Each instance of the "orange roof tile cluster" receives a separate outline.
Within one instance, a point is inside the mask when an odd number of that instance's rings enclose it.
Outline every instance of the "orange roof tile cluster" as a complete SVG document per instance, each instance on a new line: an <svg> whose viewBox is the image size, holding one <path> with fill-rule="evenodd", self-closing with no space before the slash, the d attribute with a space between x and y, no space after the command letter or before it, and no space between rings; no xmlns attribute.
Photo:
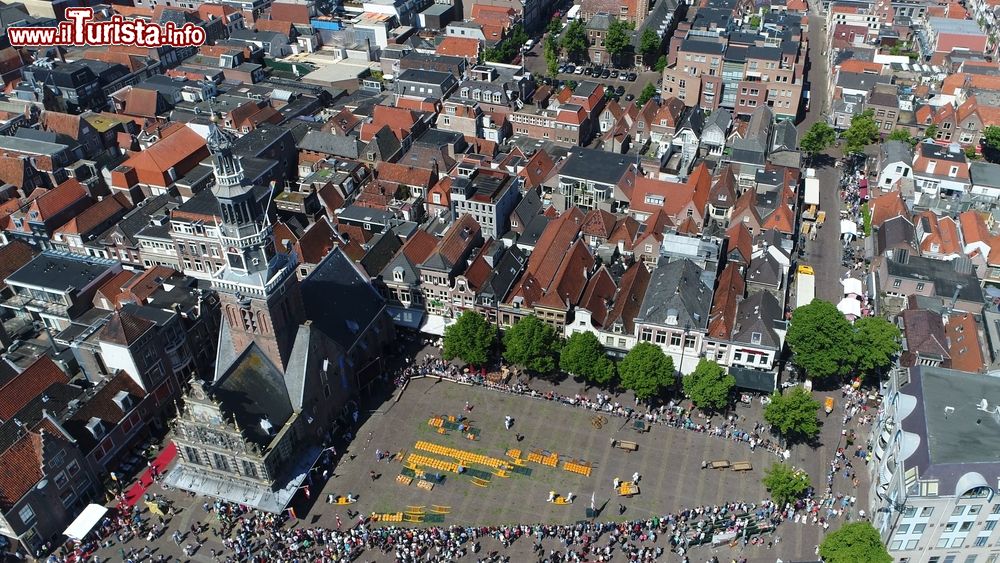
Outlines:
<svg viewBox="0 0 1000 563"><path fill-rule="evenodd" d="M6 278L32 260L37 252L34 247L18 239L15 239L5 245L0 246L0 289L6 288Z"/></svg>
<svg viewBox="0 0 1000 563"><path fill-rule="evenodd" d="M578 300L587 280L585 275L593 265L594 259L586 245L578 236L585 216L580 209L573 207L548 224L536 244L535 250L530 256L526 270L508 299L511 303L520 297L526 307L533 307L536 303L559 309L565 309Z"/></svg>
<svg viewBox="0 0 1000 563"><path fill-rule="evenodd" d="M707 333L707 337L722 340L727 340L731 338L736 320L738 305L745 292L745 282L737 264L729 263L719 277L717 288L714 293L712 306L710 312Z"/></svg>
<svg viewBox="0 0 1000 563"><path fill-rule="evenodd" d="M963 250L960 243L957 223L950 217L939 217L931 211L926 211L914 216L922 233L919 246L922 252L936 254L944 256L961 255Z"/></svg>
<svg viewBox="0 0 1000 563"><path fill-rule="evenodd" d="M966 312L955 312L947 315L945 325L945 331L949 348L949 354L951 359L950 368L971 373L977 373L982 372L986 364L982 346L978 335L979 327L973 315Z"/></svg>
<svg viewBox="0 0 1000 563"><path fill-rule="evenodd" d="M173 182L168 171L174 169L175 177L179 178L188 172L210 155L205 140L192 129L183 124L173 122L161 131L162 138L146 150L134 155L122 164L131 167L136 171L140 183L158 186L170 186Z"/></svg>
<svg viewBox="0 0 1000 563"><path fill-rule="evenodd" d="M711 176L706 165L703 163L698 165L684 183L680 183L656 179L649 177L637 177L632 191L630 207L632 211L648 214L661 210L676 224L683 222L688 218L686 210L692 208L699 218L703 217L711 188ZM655 201L662 197L662 204L646 203L650 201Z"/></svg>
<svg viewBox="0 0 1000 563"><path fill-rule="evenodd" d="M81 212L75 217L54 232L64 234L87 234L113 218L122 216L133 207L126 193L119 192L105 198Z"/></svg>
<svg viewBox="0 0 1000 563"><path fill-rule="evenodd" d="M34 432L28 432L22 436L0 455L0 510L6 512L12 509L26 493L30 491L43 477L43 450L42 435Z"/></svg>
<svg viewBox="0 0 1000 563"><path fill-rule="evenodd" d="M463 57L470 61L478 61L480 52L480 42L478 39L455 36L447 36L438 45L435 50L435 54L446 56L456 56Z"/></svg>
<svg viewBox="0 0 1000 563"><path fill-rule="evenodd" d="M64 371L48 356L40 356L35 362L0 388L0 421L10 421L18 412L52 385L56 383L68 383L70 379Z"/></svg>
<svg viewBox="0 0 1000 563"><path fill-rule="evenodd" d="M395 136L401 140L408 136L413 127L420 119L419 113L408 109L382 105L375 105L371 120L363 124L359 136L362 141L369 142L383 126L388 126Z"/></svg>
<svg viewBox="0 0 1000 563"><path fill-rule="evenodd" d="M871 227L877 229L888 220L899 216L910 218L910 213L901 193L902 192L894 191L877 196L869 201L869 208L871 212Z"/></svg>

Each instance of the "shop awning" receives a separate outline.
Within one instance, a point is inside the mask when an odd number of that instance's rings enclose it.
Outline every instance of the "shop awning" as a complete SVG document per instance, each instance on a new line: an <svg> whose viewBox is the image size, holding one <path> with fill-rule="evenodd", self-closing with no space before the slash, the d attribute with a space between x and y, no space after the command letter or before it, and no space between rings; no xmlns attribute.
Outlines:
<svg viewBox="0 0 1000 563"><path fill-rule="evenodd" d="M418 309L414 309L402 307L388 306L387 309L395 324L406 328L417 329L422 325L424 315L424 311Z"/></svg>
<svg viewBox="0 0 1000 563"><path fill-rule="evenodd" d="M455 322L455 319L447 318L439 315L427 314L424 322L420 329L421 332L437 336L444 336L444 329Z"/></svg>
<svg viewBox="0 0 1000 563"><path fill-rule="evenodd" d="M861 280L856 278L849 278L842 279L841 283L844 287L844 295L863 295L863 285Z"/></svg>
<svg viewBox="0 0 1000 563"><path fill-rule="evenodd" d="M64 531L64 535L69 538L75 540L83 540L101 521L108 511L107 507L96 504L89 504L83 511Z"/></svg>
<svg viewBox="0 0 1000 563"><path fill-rule="evenodd" d="M840 228L842 235L850 235L857 236L858 232L858 228L856 223L850 220L842 218Z"/></svg>
<svg viewBox="0 0 1000 563"><path fill-rule="evenodd" d="M776 388L776 374L772 372L733 366L729 368L729 373L734 376L736 387L743 389L758 391L769 393L773 392Z"/></svg>
<svg viewBox="0 0 1000 563"><path fill-rule="evenodd" d="M846 316L861 317L861 304L858 299L851 297L844 297L837 306L837 309Z"/></svg>

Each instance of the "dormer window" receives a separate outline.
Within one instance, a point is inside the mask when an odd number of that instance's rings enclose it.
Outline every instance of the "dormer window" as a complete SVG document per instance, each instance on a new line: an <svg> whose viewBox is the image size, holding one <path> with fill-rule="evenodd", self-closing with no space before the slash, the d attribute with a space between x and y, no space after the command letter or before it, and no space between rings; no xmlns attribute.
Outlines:
<svg viewBox="0 0 1000 563"><path fill-rule="evenodd" d="M88 430L96 440L102 438L105 433L104 425L102 419L95 417L91 417L86 426L87 430Z"/></svg>
<svg viewBox="0 0 1000 563"><path fill-rule="evenodd" d="M397 282L402 282L404 279L404 271L402 267L397 267L393 269L393 280Z"/></svg>
<svg viewBox="0 0 1000 563"><path fill-rule="evenodd" d="M127 391L120 391L114 396L113 400L118 407L124 413L128 413L134 405L134 398Z"/></svg>
<svg viewBox="0 0 1000 563"><path fill-rule="evenodd" d="M762 334L758 332L752 332L751 335L751 339L750 339L752 344L761 344Z"/></svg>

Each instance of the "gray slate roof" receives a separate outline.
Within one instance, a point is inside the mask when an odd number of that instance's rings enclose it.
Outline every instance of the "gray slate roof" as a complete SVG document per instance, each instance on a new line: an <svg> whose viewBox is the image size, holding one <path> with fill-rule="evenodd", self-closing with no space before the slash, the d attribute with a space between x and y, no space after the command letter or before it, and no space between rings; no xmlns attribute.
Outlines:
<svg viewBox="0 0 1000 563"><path fill-rule="evenodd" d="M772 293L765 291L758 291L752 293L739 304L737 314L733 337L733 341L752 345L778 349L782 344L781 339L775 328L775 322L782 322L782 308Z"/></svg>
<svg viewBox="0 0 1000 563"><path fill-rule="evenodd" d="M313 130L308 132L297 145L297 149L326 154L340 156L347 158L357 159L365 144L353 135L336 135L326 132Z"/></svg>
<svg viewBox="0 0 1000 563"><path fill-rule="evenodd" d="M689 326L693 329L706 330L713 296L712 287L706 284L702 278L706 271L687 258L663 264L662 261L653 272L639 312L635 322L667 326L668 317L677 316L677 327Z"/></svg>
<svg viewBox="0 0 1000 563"><path fill-rule="evenodd" d="M900 162L904 162L908 165L912 164L913 160L913 152L909 143L901 141L890 140L881 144L881 162L883 171L886 166Z"/></svg>
<svg viewBox="0 0 1000 563"><path fill-rule="evenodd" d="M302 283L301 290L307 316L327 336L349 352L367 328L381 315L385 315L385 302L371 284L367 277L361 274L352 262L339 247L335 247L316 267Z"/></svg>
<svg viewBox="0 0 1000 563"><path fill-rule="evenodd" d="M1000 188L1000 165L986 162L977 161L970 164L970 173L972 184L978 186Z"/></svg>

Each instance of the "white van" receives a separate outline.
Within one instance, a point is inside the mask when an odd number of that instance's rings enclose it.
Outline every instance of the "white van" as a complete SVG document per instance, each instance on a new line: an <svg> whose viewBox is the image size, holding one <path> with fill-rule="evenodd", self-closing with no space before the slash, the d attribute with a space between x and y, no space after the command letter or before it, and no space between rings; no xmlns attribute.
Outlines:
<svg viewBox="0 0 1000 563"><path fill-rule="evenodd" d="M528 39L524 44L524 50L526 51L530 51L533 47L535 43L533 39Z"/></svg>

